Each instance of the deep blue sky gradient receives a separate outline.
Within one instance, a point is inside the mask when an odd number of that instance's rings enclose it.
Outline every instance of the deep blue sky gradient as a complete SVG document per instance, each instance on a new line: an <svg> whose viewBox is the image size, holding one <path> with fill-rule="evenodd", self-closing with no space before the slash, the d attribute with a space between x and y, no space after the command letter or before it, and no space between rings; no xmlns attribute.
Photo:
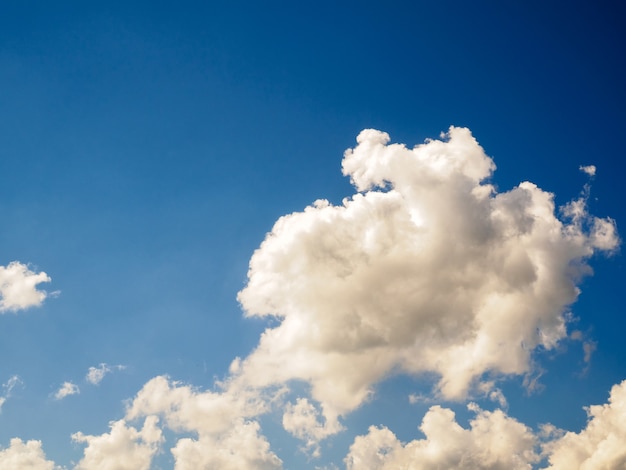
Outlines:
<svg viewBox="0 0 626 470"><path fill-rule="evenodd" d="M341 157L361 129L371 127L390 132L392 140L412 146L453 126L468 126L498 167L493 181L504 191L526 179L555 194L558 205L576 197L588 179L577 168L582 164L596 164L599 173L592 183L591 213L613 217L622 231L626 220L624 178L626 8L618 2L487 1L393 2L162 2L48 2L10 1L0 4L0 266L15 260L32 263L54 279L48 289L62 292L39 309L0 317L0 382L17 373L24 383L0 414L0 446L13 437L42 439L47 456L65 465L80 456L80 447L69 442L71 432L94 434L106 431L108 421L124 416L123 400L132 397L148 379L159 373L209 389L235 356L249 353L265 325L243 318L234 296L244 285L249 257L279 216L301 209L320 197L337 203L354 192L340 170ZM599 343L586 376L579 342L565 344L559 353L540 354L545 390L529 397L514 378L504 384L511 415L530 425L548 421L572 430L585 424L584 405L605 402L610 386L626 378L623 256L592 260L597 275L584 281L579 302L572 307L580 328ZM402 439L410 439L427 406L411 408L412 422L396 403L413 390L433 386L427 379L394 378L381 386L380 398L347 419L362 434L369 424L387 424ZM77 396L56 403L50 396L64 380L81 381L88 367L104 362L129 366ZM309 465L294 445L277 451L288 469ZM341 459L353 437L341 436L325 454ZM290 445L294 444L269 417L263 425Z"/></svg>

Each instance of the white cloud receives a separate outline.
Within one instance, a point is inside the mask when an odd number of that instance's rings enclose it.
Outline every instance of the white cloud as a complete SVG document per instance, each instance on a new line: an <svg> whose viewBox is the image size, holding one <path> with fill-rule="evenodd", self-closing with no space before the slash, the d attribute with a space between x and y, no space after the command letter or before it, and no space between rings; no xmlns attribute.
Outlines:
<svg viewBox="0 0 626 470"><path fill-rule="evenodd" d="M115 421L110 424L110 432L97 436L85 435L79 432L72 435L72 439L76 442L87 444L83 457L75 468L77 470L148 470L153 458L163 440L162 431L157 425L158 419L153 416L146 418L142 429L138 430L131 426L127 426L124 420Z"/></svg>
<svg viewBox="0 0 626 470"><path fill-rule="evenodd" d="M54 396L56 400L60 400L68 396L80 393L79 387L75 384L71 382L64 382L57 392L56 392Z"/></svg>
<svg viewBox="0 0 626 470"><path fill-rule="evenodd" d="M577 469L581 470L614 469L626 468L626 404L626 380L620 384L612 387L608 404L591 406L586 409L589 420L585 429L578 433L568 432L559 439L548 444L545 448L549 454L550 470L562 470Z"/></svg>
<svg viewBox="0 0 626 470"><path fill-rule="evenodd" d="M500 389L496 387L494 381L484 381L477 386L478 390L483 394L490 400L494 402L498 403L501 408L505 409L509 406L506 398Z"/></svg>
<svg viewBox="0 0 626 470"><path fill-rule="evenodd" d="M230 386L234 389L256 389L297 380L308 382L328 429L341 429L337 418L351 411L372 396L374 384L393 373L435 372L440 378L436 391L446 399L464 399L486 372L497 375L528 374L533 371L532 354L536 348L552 349L566 335L567 309L577 298L579 280L590 271L585 261L596 251L612 252L619 243L614 221L588 215L585 195L563 208L563 218L557 218L553 195L528 182L500 194L487 182L496 167L467 129L451 127L445 140L432 140L413 149L390 143L388 134L370 129L359 133L356 149L346 151L342 169L360 192L337 207L321 199L303 211L281 217L250 261L247 286L237 296L247 316L276 317L281 323L265 330L255 351L245 359L233 362ZM310 438L326 436L313 421L310 414L292 412L284 423L310 444ZM505 403L495 389L491 399Z"/></svg>
<svg viewBox="0 0 626 470"><path fill-rule="evenodd" d="M219 434L227 431L236 420L256 416L267 411L268 407L262 395L250 391L239 393L200 391L177 382L170 382L166 377L160 376L152 379L140 390L129 406L126 415L127 420L131 420L150 415L158 415L162 417L167 427L177 432L192 432L214 434Z"/></svg>
<svg viewBox="0 0 626 470"><path fill-rule="evenodd" d="M431 407L424 417L420 429L426 437L406 443L400 442L390 429L371 426L367 435L356 437L345 460L348 470L394 470L400 468L411 470L425 470L442 468L477 469L533 469L544 457L549 461L546 470L586 470L626 468L626 380L612 388L608 404L586 407L589 420L586 427L578 433L561 431L550 424L543 424L536 433L501 410L491 412L482 410L473 403L467 407L476 413L468 429L462 428L456 421L453 411L437 406Z"/></svg>
<svg viewBox="0 0 626 470"><path fill-rule="evenodd" d="M18 469L41 470L53 470L59 468L54 465L54 462L47 460L42 449L41 441L35 440L31 440L24 442L18 438L13 438L10 442L10 446L4 449L0 449L0 468L5 469Z"/></svg>
<svg viewBox="0 0 626 470"><path fill-rule="evenodd" d="M144 416L161 416L166 427L177 433L196 433L198 439L184 438L178 440L172 451L175 458L177 470L201 468L242 469L277 469L282 467L280 459L272 452L266 438L260 434L260 425L255 421L247 419L267 411L272 398L246 391L240 393L231 390L217 391L200 391L186 385L170 381L165 377L156 377L148 382L129 405L126 416L129 420Z"/></svg>
<svg viewBox="0 0 626 470"><path fill-rule="evenodd" d="M1 386L5 390L0 398L0 412L2 408L7 399L11 397L12 391L16 386L24 384L18 375L13 375L8 379L6 383Z"/></svg>
<svg viewBox="0 0 626 470"><path fill-rule="evenodd" d="M198 439L184 438L178 440L175 446L171 451L176 461L175 470L214 469L227 470L277 470L282 468L282 461L270 450L270 446L265 437L259 434L260 428L258 422L236 420L227 431L217 436L209 434L201 434Z"/></svg>
<svg viewBox="0 0 626 470"><path fill-rule="evenodd" d="M98 385L103 379L105 375L114 371L115 370L124 370L126 366L120 365L111 366L105 363L101 363L98 367L90 367L86 376L86 381L94 385Z"/></svg>
<svg viewBox="0 0 626 470"><path fill-rule="evenodd" d="M589 165L585 166L581 165L580 167L579 165L579 170L585 173L589 176L591 177L595 176L596 172L596 167L593 165Z"/></svg>
<svg viewBox="0 0 626 470"><path fill-rule="evenodd" d="M50 282L51 278L44 272L36 273L30 270L28 266L17 261L13 261L7 266L0 266L0 313L12 311L13 312L31 307L40 306L48 295L45 291L37 290L37 285L46 282Z"/></svg>
<svg viewBox="0 0 626 470"><path fill-rule="evenodd" d="M471 421L469 429L462 428L456 421L455 415L451 410L437 406L431 407L424 417L420 429L426 437L403 445L388 428L370 427L368 434L356 438L345 461L348 470L394 470L398 469L419 470L451 469L480 470L478 469L500 470L531 469L533 463L540 461L540 456L536 451L537 439L529 428L499 410L492 412L482 410L473 404L469 408L477 414Z"/></svg>

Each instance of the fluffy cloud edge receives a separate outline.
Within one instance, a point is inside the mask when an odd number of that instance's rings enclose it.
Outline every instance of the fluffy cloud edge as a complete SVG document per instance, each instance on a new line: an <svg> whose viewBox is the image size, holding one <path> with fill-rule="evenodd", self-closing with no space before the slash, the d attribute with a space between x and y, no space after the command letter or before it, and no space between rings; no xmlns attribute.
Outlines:
<svg viewBox="0 0 626 470"><path fill-rule="evenodd" d="M564 432L547 423L535 431L499 409L486 411L471 403L467 406L476 415L470 420L468 428L464 428L456 421L454 411L437 405L430 407L419 427L426 437L402 443L388 427L371 426L366 434L355 438L344 461L348 470L394 470L400 468L415 470L433 470L441 468L531 470L547 460L546 470L584 470L625 468L626 462L626 449L623 444L626 440L626 380L612 387L608 403L587 407L588 423L580 432Z"/></svg>
<svg viewBox="0 0 626 470"><path fill-rule="evenodd" d="M440 468L457 468L477 470L523 470L541 467L547 470L621 468L626 462L626 450L622 445L626 438L626 380L612 387L608 401L603 404L586 407L588 422L580 432L566 432L546 423L535 430L500 409L487 411L472 402L467 408L474 414L466 428L459 424L453 411L439 405L432 405L423 417L419 429L425 436L408 442L401 442L390 429L384 426L371 426L366 435L356 436L344 460L346 470L394 470L401 468L416 470L434 470ZM155 389L142 389L129 406L129 412L138 411L137 405L151 414L138 413L134 417L111 422L109 432L94 436L75 433L71 437L74 442L86 445L83 456L76 466L76 470L94 470L100 468L115 468L121 470L148 470L165 443L164 428L178 434L195 433L196 437L177 437L169 449L175 460L177 470L190 470L196 468L219 468L227 470L278 470L283 468L281 459L273 452L257 421L243 418L230 419L230 425L211 429L205 423L212 413L220 413L219 407L211 409L211 402L197 402L186 409L178 409L179 400L213 400L217 396L157 377L150 382ZM8 468L33 468L37 470L61 469L45 457L40 440L25 441L14 437L7 448L0 448L0 466ZM145 408L145 392L160 391L170 396L155 397L149 408ZM204 416L195 415L200 403L206 411ZM303 403L304 412L295 414L308 415L308 403ZM130 424L133 420L143 424L140 429ZM168 413L183 415L172 417Z"/></svg>
<svg viewBox="0 0 626 470"><path fill-rule="evenodd" d="M41 441L37 440L30 440L25 442L18 438L12 438L8 448L0 448L0 468L12 469L49 470L61 470L61 467L56 466L54 462L47 459L43 450Z"/></svg>
<svg viewBox="0 0 626 470"><path fill-rule="evenodd" d="M51 278L43 271L39 272L32 271L29 266L18 261L12 261L6 266L0 266L0 313L15 312L33 307L41 306L48 295L47 291L38 290L37 286L42 283L50 282Z"/></svg>

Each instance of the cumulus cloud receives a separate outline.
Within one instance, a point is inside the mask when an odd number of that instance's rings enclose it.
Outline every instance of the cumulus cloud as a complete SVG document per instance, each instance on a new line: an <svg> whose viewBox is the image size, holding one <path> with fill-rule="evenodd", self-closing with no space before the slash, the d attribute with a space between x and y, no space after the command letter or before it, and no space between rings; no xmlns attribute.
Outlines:
<svg viewBox="0 0 626 470"><path fill-rule="evenodd" d="M580 167L579 165L579 170L585 173L589 176L591 177L595 176L596 172L596 167L593 165L585 165L587 166L582 165Z"/></svg>
<svg viewBox="0 0 626 470"><path fill-rule="evenodd" d="M341 430L338 418L364 403L372 394L374 385L392 373L437 373L436 393L447 399L465 399L474 388L485 394L483 376L532 375L534 350L554 348L567 334L567 310L580 293L577 284L590 270L586 262L595 252L612 252L619 243L614 220L589 215L584 194L558 212L552 194L527 181L501 194L489 182L496 166L467 129L451 127L442 140L430 140L412 149L392 143L386 133L370 129L359 133L356 148L347 150L341 167L359 192L336 206L322 199L301 211L281 217L251 258L247 285L237 296L247 316L274 317L280 322L263 333L256 349L247 357L232 364L231 388L262 388L299 379L310 385L312 399L320 405L322 420L318 420L307 400L288 408L284 424L307 442L328 435L323 429ZM504 398L495 388L491 399L503 403Z"/></svg>
<svg viewBox="0 0 626 470"><path fill-rule="evenodd" d="M31 440L24 442L18 438L11 439L9 447L4 449L0 449L0 468L7 469L53 470L61 468L54 465L54 462L47 460L43 451L41 442L37 440Z"/></svg>
<svg viewBox="0 0 626 470"><path fill-rule="evenodd" d="M71 382L64 382L57 392L56 392L54 396L56 400L60 400L65 398L68 396L78 394L80 393L80 389L77 385Z"/></svg>
<svg viewBox="0 0 626 470"><path fill-rule="evenodd" d="M282 462L270 449L270 445L266 438L259 433L260 429L259 422L238 420L232 424L228 431L219 435L201 434L198 439L186 438L179 439L171 452L175 456L175 470L215 469L232 470L276 470L282 468Z"/></svg>
<svg viewBox="0 0 626 470"><path fill-rule="evenodd" d="M193 432L211 434L218 434L228 430L236 419L257 416L267 411L268 406L262 395L251 392L233 393L218 391L201 391L187 385L172 381L162 375L152 379L146 383L129 405L126 416L130 420L149 415L158 415L162 417L166 425L171 429L178 432Z"/></svg>
<svg viewBox="0 0 626 470"><path fill-rule="evenodd" d="M176 433L193 433L198 437L179 439L172 451L176 461L176 470L200 468L239 469L277 469L282 467L282 462L271 450L267 439L261 434L259 423L251 418L267 411L273 400L280 396L280 391L273 391L273 397L250 391L235 391L226 389L218 391L200 391L190 386L171 381L166 377L161 376L150 380L130 403L126 415L127 419L132 420L145 416L161 416L165 426Z"/></svg>
<svg viewBox="0 0 626 470"><path fill-rule="evenodd" d="M626 406L626 380L621 383L612 387L608 404L589 406L586 410L589 419L586 428L579 433L568 432L561 438L546 445L546 449L549 456L550 470L559 470L576 469L585 470L626 468Z"/></svg>
<svg viewBox="0 0 626 470"><path fill-rule="evenodd" d="M106 374L113 372L115 370L124 370L126 366L120 365L111 366L105 363L101 363L100 365L96 367L94 366L90 367L87 373L86 378L87 382L94 385L98 385L102 381Z"/></svg>
<svg viewBox="0 0 626 470"><path fill-rule="evenodd" d="M419 429L424 433L425 438L402 444L388 428L370 426L368 434L356 438L345 460L347 470L394 470L398 469L417 470L433 470L443 468L505 470L513 470L532 469L532 464L541 460L537 450L537 438L529 428L499 410L491 412L482 410L472 403L469 408L476 413L467 430L458 424L452 411L438 406L431 407L424 417Z"/></svg>
<svg viewBox="0 0 626 470"><path fill-rule="evenodd" d="M42 291L37 289L38 284L52 281L51 278L44 272L37 273L30 270L28 266L17 261L13 261L6 266L0 266L0 313L13 312L31 307L40 306L48 295L46 291Z"/></svg>
<svg viewBox="0 0 626 470"><path fill-rule="evenodd" d="M162 431L157 425L158 419L152 416L145 419L142 429L138 430L129 425L123 420L115 421L110 424L110 432L97 436L85 435L79 432L72 435L72 439L76 442L87 444L83 457L74 469L79 470L113 469L118 470L148 470L154 456L163 440Z"/></svg>

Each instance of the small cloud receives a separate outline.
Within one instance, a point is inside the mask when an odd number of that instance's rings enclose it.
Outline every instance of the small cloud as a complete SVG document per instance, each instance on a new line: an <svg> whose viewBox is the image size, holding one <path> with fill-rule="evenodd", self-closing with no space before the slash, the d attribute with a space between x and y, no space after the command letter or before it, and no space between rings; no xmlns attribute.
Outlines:
<svg viewBox="0 0 626 470"><path fill-rule="evenodd" d="M21 379L18 375L13 375L4 385L3 383L3 387L5 390L5 396L10 396L12 390L18 385L22 385L23 383Z"/></svg>
<svg viewBox="0 0 626 470"><path fill-rule="evenodd" d="M48 295L46 291L37 290L37 285L46 282L50 282L51 278L44 272L37 273L30 270L28 265L21 263L17 261L13 261L6 266L0 266L0 313L9 312L14 312L36 306L40 306Z"/></svg>
<svg viewBox="0 0 626 470"><path fill-rule="evenodd" d="M485 381L487 382L482 382L477 385L477 389L485 396L491 401L499 404L502 409L508 409L508 403L503 393L499 388L495 387L495 381Z"/></svg>
<svg viewBox="0 0 626 470"><path fill-rule="evenodd" d="M16 386L24 384L18 375L14 375L9 378L7 382L2 385L4 392L0 397L0 412L2 407L8 398L10 398L12 394L12 391Z"/></svg>
<svg viewBox="0 0 626 470"><path fill-rule="evenodd" d="M583 342L584 360L584 361L587 365L590 363L591 357L593 353L597 348L597 343L593 341L592 342L591 340Z"/></svg>
<svg viewBox="0 0 626 470"><path fill-rule="evenodd" d="M409 403L413 405L418 404L431 404L436 402L437 401L435 397L419 393L420 394L412 393L408 395L408 399Z"/></svg>
<svg viewBox="0 0 626 470"><path fill-rule="evenodd" d="M574 341L579 341L582 343L582 347L584 355L583 359L584 363L584 367L578 376L582 377L586 375L591 365L591 359L593 354L597 348L597 342L591 339L587 338L585 334L578 330L574 330L570 335L570 339Z"/></svg>
<svg viewBox="0 0 626 470"><path fill-rule="evenodd" d="M577 341L581 341L583 338L583 333L579 330L573 330L570 335L570 339Z"/></svg>
<svg viewBox="0 0 626 470"><path fill-rule="evenodd" d="M493 390L488 395L490 400L498 403L500 407L504 409L508 408L508 403L505 396L504 395L500 389L497 388Z"/></svg>
<svg viewBox="0 0 626 470"><path fill-rule="evenodd" d="M105 363L101 363L98 367L90 367L86 376L86 379L90 384L97 385L102 381L105 375L114 371L115 370L124 370L126 366L120 365L111 366Z"/></svg>
<svg viewBox="0 0 626 470"><path fill-rule="evenodd" d="M596 172L596 168L595 165L589 165L585 166L581 165L580 167L579 165L579 170L585 173L589 176L591 177L595 176Z"/></svg>
<svg viewBox="0 0 626 470"><path fill-rule="evenodd" d="M75 384L71 382L64 382L60 389L56 392L54 396L56 400L60 400L68 396L80 393L79 387Z"/></svg>
<svg viewBox="0 0 626 470"><path fill-rule="evenodd" d="M540 393L544 388L544 386L539 380L546 370L537 366L536 366L525 374L523 378L523 386L525 389L527 394Z"/></svg>

